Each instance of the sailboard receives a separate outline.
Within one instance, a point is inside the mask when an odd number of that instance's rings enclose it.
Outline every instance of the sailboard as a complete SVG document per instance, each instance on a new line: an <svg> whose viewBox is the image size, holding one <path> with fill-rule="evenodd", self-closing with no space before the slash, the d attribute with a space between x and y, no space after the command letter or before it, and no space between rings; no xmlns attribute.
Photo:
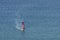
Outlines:
<svg viewBox="0 0 60 40"><path fill-rule="evenodd" d="M25 25L23 19L24 18L18 17L16 19L16 28L19 30L24 31L25 29Z"/></svg>

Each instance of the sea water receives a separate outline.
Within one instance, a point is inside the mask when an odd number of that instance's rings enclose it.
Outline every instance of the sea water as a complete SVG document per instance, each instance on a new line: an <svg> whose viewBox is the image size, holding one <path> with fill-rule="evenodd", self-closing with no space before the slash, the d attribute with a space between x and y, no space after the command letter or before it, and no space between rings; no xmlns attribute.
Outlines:
<svg viewBox="0 0 60 40"><path fill-rule="evenodd" d="M60 40L60 1L58 0L0 0L0 40ZM25 25L25 31L23 32L16 28L16 18L16 14L20 14L18 15L17 16L18 16L22 14L24 19Z"/></svg>

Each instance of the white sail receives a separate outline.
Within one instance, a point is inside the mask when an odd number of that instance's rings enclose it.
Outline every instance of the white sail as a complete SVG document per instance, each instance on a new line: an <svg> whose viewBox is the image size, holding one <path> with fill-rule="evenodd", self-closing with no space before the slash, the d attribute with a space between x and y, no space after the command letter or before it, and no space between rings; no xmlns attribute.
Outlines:
<svg viewBox="0 0 60 40"><path fill-rule="evenodd" d="M18 30L22 30L21 26L22 24L22 20L19 16L19 18L16 18L16 27Z"/></svg>
<svg viewBox="0 0 60 40"><path fill-rule="evenodd" d="M19 23L16 19L16 28L19 30L21 30L21 23Z"/></svg>
<svg viewBox="0 0 60 40"><path fill-rule="evenodd" d="M22 28L22 20L23 22L22 18L23 20L23 15L19 13L20 11L19 9L16 14L16 20L15 21L16 25L16 29L21 30L22 30L21 26Z"/></svg>

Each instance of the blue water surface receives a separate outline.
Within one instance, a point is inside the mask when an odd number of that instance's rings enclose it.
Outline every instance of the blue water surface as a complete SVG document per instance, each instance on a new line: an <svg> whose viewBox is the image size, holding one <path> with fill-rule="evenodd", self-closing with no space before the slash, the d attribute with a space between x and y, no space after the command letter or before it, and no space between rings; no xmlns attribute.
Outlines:
<svg viewBox="0 0 60 40"><path fill-rule="evenodd" d="M60 40L60 0L0 0L0 40ZM19 31L21 30L16 29L16 16L20 16L22 14L24 19L25 25L25 32Z"/></svg>

